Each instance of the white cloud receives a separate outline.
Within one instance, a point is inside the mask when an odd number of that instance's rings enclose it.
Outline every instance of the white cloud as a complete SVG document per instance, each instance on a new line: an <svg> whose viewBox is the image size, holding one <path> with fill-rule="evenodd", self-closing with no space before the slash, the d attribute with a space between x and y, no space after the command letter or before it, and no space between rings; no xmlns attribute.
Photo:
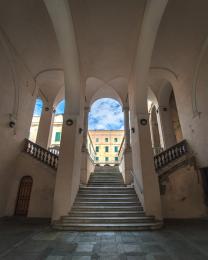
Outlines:
<svg viewBox="0 0 208 260"><path fill-rule="evenodd" d="M108 98L104 98L98 100L92 105L90 114L89 115L89 129L92 130L122 130L123 128L124 122L124 118L123 114L122 109L119 103L113 99Z"/></svg>

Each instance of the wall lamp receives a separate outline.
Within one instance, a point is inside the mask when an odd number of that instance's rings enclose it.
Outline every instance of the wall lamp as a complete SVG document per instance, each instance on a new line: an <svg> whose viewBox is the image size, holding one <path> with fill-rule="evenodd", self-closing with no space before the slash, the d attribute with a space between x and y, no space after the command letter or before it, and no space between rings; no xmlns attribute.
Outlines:
<svg viewBox="0 0 208 260"><path fill-rule="evenodd" d="M16 124L14 121L10 121L9 123L9 127L12 128L14 128Z"/></svg>

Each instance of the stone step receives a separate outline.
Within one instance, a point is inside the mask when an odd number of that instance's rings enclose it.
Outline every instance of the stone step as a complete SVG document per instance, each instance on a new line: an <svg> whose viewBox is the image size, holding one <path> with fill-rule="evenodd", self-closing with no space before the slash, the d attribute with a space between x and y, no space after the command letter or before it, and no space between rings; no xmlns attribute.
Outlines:
<svg viewBox="0 0 208 260"><path fill-rule="evenodd" d="M118 193L120 194L115 193L115 194L102 193L96 194L98 193L84 193L84 194L79 192L78 194L78 198L83 198L87 197L92 198L133 198L131 199L137 198L137 195L136 194L128 193Z"/></svg>
<svg viewBox="0 0 208 260"><path fill-rule="evenodd" d="M106 202L98 201L92 202L94 201L75 201L74 204L74 206L83 206L81 205L89 206L112 206L110 207L119 206L134 206L141 205L136 201L137 202L131 201L125 201L120 202L110 201Z"/></svg>
<svg viewBox="0 0 208 260"><path fill-rule="evenodd" d="M103 191L108 189L113 190L119 191L122 190L126 190L133 191L135 192L134 188L130 187L119 187L121 188L117 187L114 188L110 187L111 188L107 187L102 187L102 189ZM80 191L85 190L93 189L92 190L100 189L100 187L95 187L97 186L91 187L85 186L81 186L80 189Z"/></svg>
<svg viewBox="0 0 208 260"><path fill-rule="evenodd" d="M125 184L119 184L121 183L115 184L111 183L105 184L107 183L99 183L101 184L97 183L96 186L97 187L110 187L108 188L113 187L125 187ZM94 187L95 184L90 183L86 185L89 187Z"/></svg>
<svg viewBox="0 0 208 260"><path fill-rule="evenodd" d="M102 190L103 187L100 187L100 189L94 190L96 189L92 190L83 190L81 191L80 189L79 194L83 194L83 195L91 193L89 194L96 194L94 195L99 194L125 194L123 195L128 194L137 194L133 191L123 190L120 191L109 189Z"/></svg>
<svg viewBox="0 0 208 260"><path fill-rule="evenodd" d="M116 182L114 183L119 182L123 182L123 180L121 179L104 179L106 180L102 179L94 179L90 178L89 181L90 182L96 182L94 183L99 182Z"/></svg>
<svg viewBox="0 0 208 260"><path fill-rule="evenodd" d="M107 224L86 224L84 223L80 224L76 223L64 224L57 224L59 223L54 224L53 228L58 230L79 231L131 231L152 230L159 229L163 226L162 222L157 221L159 222L153 221L155 222L145 223L131 223L125 224L127 223Z"/></svg>
<svg viewBox="0 0 208 260"><path fill-rule="evenodd" d="M96 185L94 186L99 185L100 185L100 184L104 186L108 186L110 184L111 185L115 185L119 184L120 185L124 185L124 182L118 181L108 181L110 182L106 181L89 181L88 183L88 187L90 185Z"/></svg>
<svg viewBox="0 0 208 260"><path fill-rule="evenodd" d="M75 201L75 203L80 202L84 202L82 203L89 202L111 202L109 203L114 202L131 202L138 203L140 204L139 200L135 197L131 198L133 197L114 198L116 197L112 198L96 197L93 198L87 197L82 198L84 197L77 197Z"/></svg>
<svg viewBox="0 0 208 260"><path fill-rule="evenodd" d="M138 217L75 217L65 216L60 219L61 223L100 223L100 224L107 223L111 224L116 223L142 223L153 222L155 218L151 217L142 216Z"/></svg>
<svg viewBox="0 0 208 260"><path fill-rule="evenodd" d="M80 217L132 217L145 216L145 215L144 211L127 211L129 212L121 211L114 211L116 212L110 211L101 212L97 211L91 211L89 212L79 211L74 210L69 213L69 216Z"/></svg>
<svg viewBox="0 0 208 260"><path fill-rule="evenodd" d="M132 206L134 205L128 206L99 206L101 205L93 206L89 206L73 205L72 210L72 211L76 210L77 211L84 211L89 212L98 211L102 212L111 211L113 212L118 211L143 211L143 207L141 206Z"/></svg>

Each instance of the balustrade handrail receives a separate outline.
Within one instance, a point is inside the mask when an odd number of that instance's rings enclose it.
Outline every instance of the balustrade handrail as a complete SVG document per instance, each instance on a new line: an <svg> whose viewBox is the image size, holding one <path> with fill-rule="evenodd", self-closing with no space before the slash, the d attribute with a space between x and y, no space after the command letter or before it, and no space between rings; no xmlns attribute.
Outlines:
<svg viewBox="0 0 208 260"><path fill-rule="evenodd" d="M88 136L93 150L94 154L96 154L96 153L92 140L90 135L88 131Z"/></svg>
<svg viewBox="0 0 208 260"><path fill-rule="evenodd" d="M140 184L138 180L136 175L135 175L133 170L130 170L130 172L133 177L133 178L136 182L138 186L140 193L143 194L143 189L142 189Z"/></svg>
<svg viewBox="0 0 208 260"><path fill-rule="evenodd" d="M158 170L165 166L176 159L182 156L188 152L187 145L187 144L186 140L183 140L175 145L160 153L155 156L154 157L154 162L156 170Z"/></svg>
<svg viewBox="0 0 208 260"><path fill-rule="evenodd" d="M120 154L123 148L125 140L125 137L123 137L120 147L118 152L118 156L120 156Z"/></svg>
<svg viewBox="0 0 208 260"><path fill-rule="evenodd" d="M55 154L37 144L27 139L25 139L24 152L28 153L30 155L38 160L39 160L51 167L55 169L57 169L58 165L58 155Z"/></svg>

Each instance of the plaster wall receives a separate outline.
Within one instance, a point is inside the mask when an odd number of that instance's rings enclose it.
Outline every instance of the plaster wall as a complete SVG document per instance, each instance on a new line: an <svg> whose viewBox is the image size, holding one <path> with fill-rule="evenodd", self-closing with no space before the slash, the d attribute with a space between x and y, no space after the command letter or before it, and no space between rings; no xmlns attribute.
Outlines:
<svg viewBox="0 0 208 260"><path fill-rule="evenodd" d="M11 216L14 214L16 203L19 186L22 177L28 175L32 177L33 183L30 200L28 212L28 217L32 217L51 218L52 214L53 198L55 181L56 171L47 166L41 162L31 157L25 153L20 153L17 159L16 165L12 180L10 182L10 187L9 192L7 192L8 196L8 200L5 215L7 216Z"/></svg>
<svg viewBox="0 0 208 260"><path fill-rule="evenodd" d="M9 46L5 47L5 43L0 38L0 84L1 88L0 103L0 155L0 195L0 216L4 215L7 202L7 192L14 174L14 164L18 155L22 148L24 138L29 136L29 132L36 96L34 91L35 85L31 75L18 60L12 51L9 51ZM15 128L10 128L9 125L10 120L16 121L16 125Z"/></svg>
<svg viewBox="0 0 208 260"><path fill-rule="evenodd" d="M166 190L164 195L161 195L163 217L166 218L198 218L207 216L207 209L205 206L203 199L203 195L202 182L200 176L196 171L193 166L183 166L178 169L173 173L169 175L168 179L162 184L166 184Z"/></svg>

